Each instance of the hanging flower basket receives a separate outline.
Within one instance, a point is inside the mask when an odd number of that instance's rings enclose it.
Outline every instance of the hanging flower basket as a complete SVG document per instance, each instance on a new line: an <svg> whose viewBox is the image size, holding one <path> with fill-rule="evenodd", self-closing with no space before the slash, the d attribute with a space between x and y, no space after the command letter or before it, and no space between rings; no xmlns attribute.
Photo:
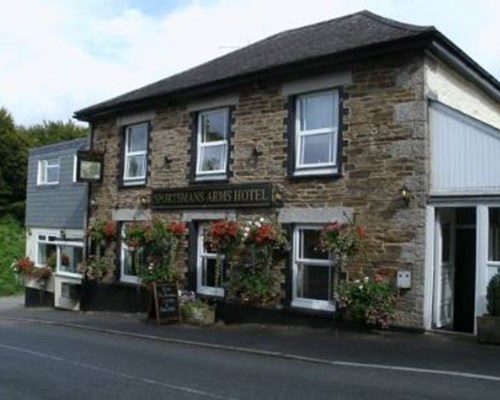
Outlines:
<svg viewBox="0 0 500 400"><path fill-rule="evenodd" d="M87 237L93 242L97 244L104 242L110 243L115 239L117 230L116 228L116 224L113 220L96 219L89 227L87 231Z"/></svg>

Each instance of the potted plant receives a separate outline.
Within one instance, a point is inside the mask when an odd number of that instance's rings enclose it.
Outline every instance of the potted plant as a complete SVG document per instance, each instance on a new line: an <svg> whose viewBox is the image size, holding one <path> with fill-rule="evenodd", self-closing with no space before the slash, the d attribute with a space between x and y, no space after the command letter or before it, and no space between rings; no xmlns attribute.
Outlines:
<svg viewBox="0 0 500 400"><path fill-rule="evenodd" d="M202 299L196 297L195 293L191 291L186 291L181 294L180 299L180 305L182 321L189 324L206 326L214 324L215 320L215 307L210 305Z"/></svg>
<svg viewBox="0 0 500 400"><path fill-rule="evenodd" d="M482 342L500 344L500 273L494 276L490 281L487 288L487 308L488 314L482 316L477 318L478 341Z"/></svg>
<svg viewBox="0 0 500 400"><path fill-rule="evenodd" d="M379 274L375 274L373 278L365 277L361 280L347 281L339 283L335 296L339 310L346 319L361 322L364 324L377 328L388 329L394 317L395 310L396 306L397 296L390 284Z"/></svg>

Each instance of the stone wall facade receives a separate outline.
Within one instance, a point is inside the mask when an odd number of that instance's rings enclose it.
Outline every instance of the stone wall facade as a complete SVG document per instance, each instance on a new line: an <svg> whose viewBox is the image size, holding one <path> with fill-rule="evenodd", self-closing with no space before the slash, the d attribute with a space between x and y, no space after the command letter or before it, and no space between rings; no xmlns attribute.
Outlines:
<svg viewBox="0 0 500 400"><path fill-rule="evenodd" d="M339 177L323 177L291 178L287 176L287 97L280 91L286 80L260 81L232 89L238 99L232 114L232 139L229 183L270 182L280 194L285 208L310 209L351 209L356 222L366 225L369 241L369 263L354 266L352 273L381 271L392 277L399 268L412 271L412 288L402 293L398 311L397 325L423 327L424 266L425 250L425 206L429 184L429 161L426 107L424 97L424 54L406 54L397 56L374 59L350 66L351 82L342 86L342 137L342 171ZM150 141L149 164L149 177L145 188L118 188L120 146L117 116L95 121L93 148L105 151L104 177L102 184L92 184L91 193L97 204L91 211L90 220L97 217L110 218L114 210L149 208L141 202L141 198L149 199L152 188L189 187L191 121L188 100L155 108ZM247 210L243 209L228 210L239 218L264 215L274 219L279 218L280 208ZM150 212L168 219L183 219L187 209L168 212ZM404 185L411 190L412 198L408 204L401 198L401 189ZM256 159L251 156L255 147L262 153Z"/></svg>

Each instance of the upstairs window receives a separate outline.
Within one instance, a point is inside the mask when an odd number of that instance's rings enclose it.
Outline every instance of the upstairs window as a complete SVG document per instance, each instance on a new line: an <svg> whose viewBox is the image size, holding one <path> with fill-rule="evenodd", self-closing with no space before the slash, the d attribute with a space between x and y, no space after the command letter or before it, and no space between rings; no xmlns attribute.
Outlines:
<svg viewBox="0 0 500 400"><path fill-rule="evenodd" d="M338 162L337 158L339 141L339 95L337 90L330 90L301 95L296 97L295 108L295 155L294 175L323 174L334 173L338 172Z"/></svg>
<svg viewBox="0 0 500 400"><path fill-rule="evenodd" d="M59 158L50 159L44 160L39 161L38 170L38 185L51 185L59 183L59 178L60 162Z"/></svg>
<svg viewBox="0 0 500 400"><path fill-rule="evenodd" d="M219 109L201 112L198 115L197 153L196 172L197 178L202 177L210 178L225 177L226 173L228 153L229 119L229 109Z"/></svg>
<svg viewBox="0 0 500 400"><path fill-rule="evenodd" d="M138 185L146 183L147 163L147 151L149 127L148 123L142 123L125 127L124 163L123 180L123 185Z"/></svg>

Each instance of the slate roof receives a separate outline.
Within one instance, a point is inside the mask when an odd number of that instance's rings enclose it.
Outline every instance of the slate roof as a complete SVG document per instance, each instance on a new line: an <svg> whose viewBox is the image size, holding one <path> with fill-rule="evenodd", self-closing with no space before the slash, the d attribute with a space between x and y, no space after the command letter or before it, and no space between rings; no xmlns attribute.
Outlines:
<svg viewBox="0 0 500 400"><path fill-rule="evenodd" d="M282 32L193 68L108 100L80 110L75 113L75 117L84 119L101 113L134 105L149 99L169 97L211 84L228 83L242 77L273 70L286 66L319 59L328 56L336 55L359 49L416 38L440 33L432 26L419 26L402 23L379 16L366 10L353 14L303 27Z"/></svg>
<svg viewBox="0 0 500 400"><path fill-rule="evenodd" d="M78 149L78 150L87 148L89 144L89 137L82 137L70 140L58 142L37 147L30 149L29 154L31 156L44 154L48 154L52 152L56 152L74 149Z"/></svg>

